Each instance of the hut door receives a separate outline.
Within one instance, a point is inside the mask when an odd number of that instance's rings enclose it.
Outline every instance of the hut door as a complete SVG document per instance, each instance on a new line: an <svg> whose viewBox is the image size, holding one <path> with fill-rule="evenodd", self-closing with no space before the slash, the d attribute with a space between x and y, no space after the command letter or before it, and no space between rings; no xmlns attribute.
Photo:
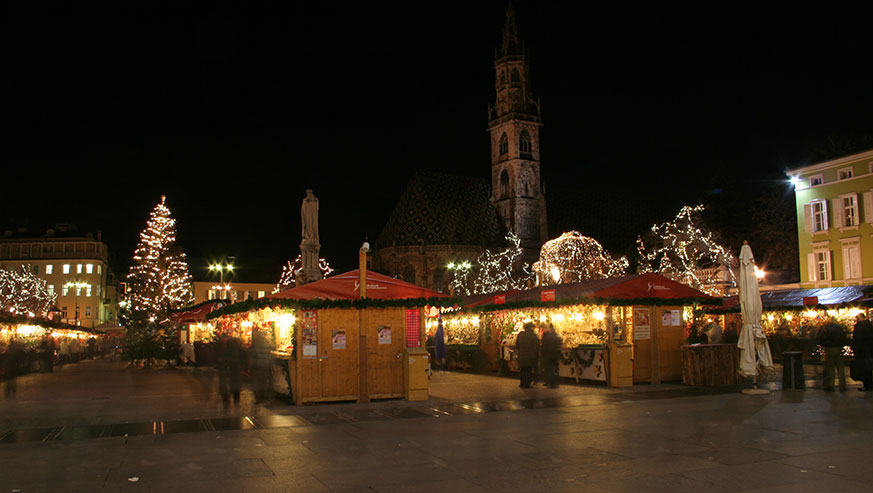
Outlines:
<svg viewBox="0 0 873 493"><path fill-rule="evenodd" d="M656 322L658 326L658 358L660 381L682 380L682 363L681 346L684 342L684 328L682 324L682 307L662 307L657 309L658 317Z"/></svg>
<svg viewBox="0 0 873 493"><path fill-rule="evenodd" d="M359 351L358 309L328 309L318 311L319 370L321 385L321 399L326 400L349 400L358 398L359 375L358 371Z"/></svg>
<svg viewBox="0 0 873 493"><path fill-rule="evenodd" d="M363 322L367 343L367 368L368 391L371 398L401 397L405 395L404 386L405 311L401 308L390 308L388 309L372 309L362 310Z"/></svg>
<svg viewBox="0 0 873 493"><path fill-rule="evenodd" d="M652 307L633 307L633 380L635 383L640 382L651 382L653 378L652 331Z"/></svg>

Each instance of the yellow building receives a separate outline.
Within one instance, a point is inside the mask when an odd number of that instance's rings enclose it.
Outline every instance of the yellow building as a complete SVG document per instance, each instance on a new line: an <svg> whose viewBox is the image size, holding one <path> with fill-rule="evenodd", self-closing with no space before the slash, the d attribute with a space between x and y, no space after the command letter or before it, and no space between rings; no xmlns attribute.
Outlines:
<svg viewBox="0 0 873 493"><path fill-rule="evenodd" d="M238 262L233 256L220 262L203 258L189 258L189 267L193 280L192 286L195 299L190 305L194 305L211 300L226 300L232 303L261 298L271 293L277 284L282 271L282 265L273 259L253 258L240 259ZM222 272L215 268L222 265Z"/></svg>
<svg viewBox="0 0 873 493"><path fill-rule="evenodd" d="M873 149L863 152L789 171L788 175L795 186L795 191L800 261L801 287L806 288L834 287L869 284L873 283Z"/></svg>
<svg viewBox="0 0 873 493"><path fill-rule="evenodd" d="M0 240L0 268L17 269L24 266L37 277L46 281L49 290L59 295L55 304L60 311L61 321L88 327L117 322L118 282L108 263L108 247L102 240L100 231L96 236L91 233L81 234L73 224L59 224L39 236L22 228L16 231L5 231Z"/></svg>

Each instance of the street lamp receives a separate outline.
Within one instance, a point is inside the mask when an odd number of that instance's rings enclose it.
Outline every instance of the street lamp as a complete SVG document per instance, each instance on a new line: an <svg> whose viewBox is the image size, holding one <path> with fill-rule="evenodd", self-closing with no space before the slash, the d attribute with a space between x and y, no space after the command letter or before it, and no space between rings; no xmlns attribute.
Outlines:
<svg viewBox="0 0 873 493"><path fill-rule="evenodd" d="M230 289L230 281L226 286L223 280L224 272L228 272L229 275L233 273L234 268L232 264L228 263L213 263L208 266L209 270L213 272L218 272L220 276L220 286L213 286L213 289L217 289L225 291L225 295L223 295L223 299L227 299Z"/></svg>

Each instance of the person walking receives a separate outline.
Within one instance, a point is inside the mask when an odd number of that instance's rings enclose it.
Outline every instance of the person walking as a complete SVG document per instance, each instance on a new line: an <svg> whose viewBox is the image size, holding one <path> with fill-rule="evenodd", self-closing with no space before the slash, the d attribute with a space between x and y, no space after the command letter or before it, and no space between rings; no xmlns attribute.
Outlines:
<svg viewBox="0 0 873 493"><path fill-rule="evenodd" d="M847 341L846 335L842 327L831 318L822 326L817 335L818 343L822 346L824 353L824 372L823 389L830 392L834 391L834 372L836 368L839 379L839 388L840 392L846 392L847 388L844 359L843 360L842 351Z"/></svg>
<svg viewBox="0 0 873 493"><path fill-rule="evenodd" d="M561 338L557 333L553 325L547 322L542 325L543 332L541 348L543 367L545 378L545 384L550 388L558 388L558 366L561 356L562 345L563 343Z"/></svg>
<svg viewBox="0 0 873 493"><path fill-rule="evenodd" d="M220 351L218 359L219 373L219 392L223 402L228 403L232 395L235 404L238 404L240 400L241 384L241 376L243 360L243 354L241 342L238 338L226 334L222 336L220 346Z"/></svg>
<svg viewBox="0 0 873 493"><path fill-rule="evenodd" d="M862 312L856 316L856 322L853 329L852 349L854 354L854 362L852 368L852 378L860 381L864 384L860 391L873 391L873 324L868 320L866 315Z"/></svg>
<svg viewBox="0 0 873 493"><path fill-rule="evenodd" d="M265 330L258 330L253 334L252 343L252 357L251 380L256 403L260 403L268 399L271 393L272 386L271 363L271 358L270 353L272 345Z"/></svg>
<svg viewBox="0 0 873 493"><path fill-rule="evenodd" d="M531 388L533 373L537 364L540 344L537 336L534 330L534 325L531 321L524 324L522 332L519 333L516 340L516 349L520 373L520 388Z"/></svg>

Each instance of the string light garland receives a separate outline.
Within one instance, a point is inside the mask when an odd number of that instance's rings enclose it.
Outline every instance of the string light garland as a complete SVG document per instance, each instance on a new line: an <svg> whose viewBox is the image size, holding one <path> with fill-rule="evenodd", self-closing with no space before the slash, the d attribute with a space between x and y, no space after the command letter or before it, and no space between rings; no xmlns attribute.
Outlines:
<svg viewBox="0 0 873 493"><path fill-rule="evenodd" d="M45 316L55 304L57 299L57 294L50 290L46 281L37 277L24 264L17 269L0 269L0 307L4 312L34 316Z"/></svg>
<svg viewBox="0 0 873 493"><path fill-rule="evenodd" d="M537 278L537 285L550 285L575 282L591 279L600 279L624 275L629 265L627 257L612 258L595 239L581 235L578 231L570 231L564 233L560 236L545 243L541 249L539 262L534 263L533 268Z"/></svg>
<svg viewBox="0 0 873 493"><path fill-rule="evenodd" d="M272 290L272 294L297 286L297 273L303 268L302 254L299 254L294 261L288 261L283 268L280 278L276 285ZM325 258L319 258L318 262L318 266L323 278L327 278L334 270Z"/></svg>
<svg viewBox="0 0 873 493"><path fill-rule="evenodd" d="M186 306L193 301L192 280L185 254L176 242L175 220L165 202L166 197L162 196L161 201L151 213L145 229L140 235L140 241L135 250L127 279L128 287L125 297L124 310L138 320L165 320L169 311Z"/></svg>
<svg viewBox="0 0 873 493"><path fill-rule="evenodd" d="M452 274L452 278L449 283L450 288L455 295L466 296L528 288L534 277L527 263L521 263L520 259L523 252L520 246L520 238L511 232L505 237L510 246L503 250L496 252L487 249L477 258L475 265L467 261L456 263L450 263L447 267Z"/></svg>
<svg viewBox="0 0 873 493"><path fill-rule="evenodd" d="M718 285L721 281L722 272L727 272L728 281L735 286L736 276L732 269L737 263L736 259L730 251L715 241L712 232L705 231L701 215L706 208L702 205L684 206L673 220L665 223L653 225L651 229L651 237L648 247L641 236L637 238L637 249L640 261L638 269L640 273L655 272L709 294L715 295L722 294Z"/></svg>

